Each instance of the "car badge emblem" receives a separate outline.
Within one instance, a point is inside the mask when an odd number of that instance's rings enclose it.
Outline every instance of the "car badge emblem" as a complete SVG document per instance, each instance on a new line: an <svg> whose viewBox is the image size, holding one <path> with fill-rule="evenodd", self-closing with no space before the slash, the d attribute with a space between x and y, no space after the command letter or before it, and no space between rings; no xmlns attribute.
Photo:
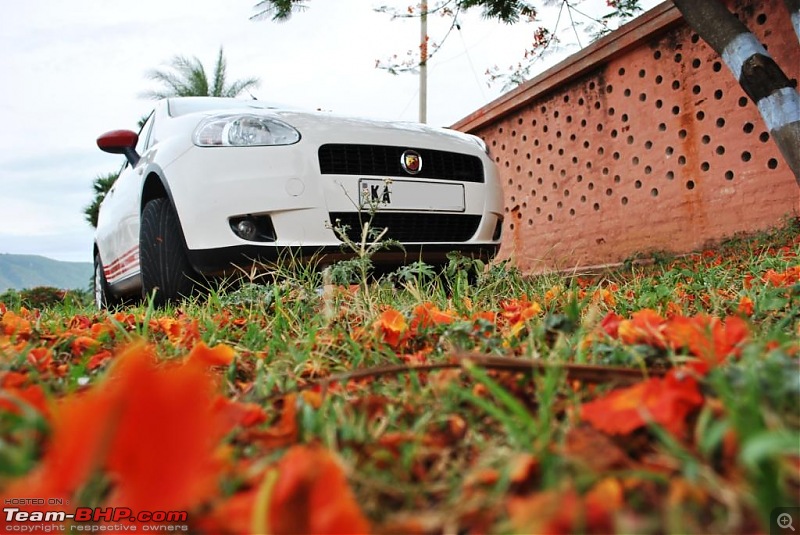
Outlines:
<svg viewBox="0 0 800 535"><path fill-rule="evenodd" d="M409 174L414 175L418 174L422 168L422 162L420 154L418 152L411 150L406 150L401 156L401 165L404 171L405 171Z"/></svg>

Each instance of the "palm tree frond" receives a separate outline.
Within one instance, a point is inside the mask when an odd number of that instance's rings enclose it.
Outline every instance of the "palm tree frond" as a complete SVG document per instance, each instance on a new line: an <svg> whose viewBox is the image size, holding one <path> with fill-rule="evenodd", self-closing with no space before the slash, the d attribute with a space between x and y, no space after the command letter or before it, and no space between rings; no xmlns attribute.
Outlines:
<svg viewBox="0 0 800 535"><path fill-rule="evenodd" d="M301 0L262 0L256 4L255 9L259 10L256 14L250 17L251 20L264 20L268 18L274 22L284 22L290 19L293 13L306 10L308 6Z"/></svg>
<svg viewBox="0 0 800 535"><path fill-rule="evenodd" d="M166 68L150 70L146 74L147 78L161 85L160 89L152 90L142 93L142 97L158 99L180 96L210 96L233 97L237 96L246 89L257 86L260 82L258 78L249 78L233 82L229 87L226 83L227 64L224 54L224 50L221 45L216 61L212 79L210 79L201 61L196 57L190 57L178 55L174 56Z"/></svg>
<svg viewBox="0 0 800 535"><path fill-rule="evenodd" d="M243 80L238 80L225 89L220 96L232 98L237 96L248 89L254 88L260 85L260 80L257 78L250 78Z"/></svg>
<svg viewBox="0 0 800 535"><path fill-rule="evenodd" d="M225 84L226 74L226 61L223 54L223 47L220 46L218 57L214 72L214 77L213 88L211 92L211 96L222 96Z"/></svg>
<svg viewBox="0 0 800 535"><path fill-rule="evenodd" d="M95 195L91 203L85 207L83 212L87 221L91 226L96 228L100 205L108 192L114 184L118 177L118 172L112 172L96 176L93 182L93 187Z"/></svg>

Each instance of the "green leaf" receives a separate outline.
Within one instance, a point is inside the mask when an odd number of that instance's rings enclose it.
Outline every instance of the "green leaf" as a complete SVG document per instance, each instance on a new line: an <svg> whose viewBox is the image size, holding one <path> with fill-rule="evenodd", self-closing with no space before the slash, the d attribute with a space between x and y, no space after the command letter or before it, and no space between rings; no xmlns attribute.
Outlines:
<svg viewBox="0 0 800 535"><path fill-rule="evenodd" d="M753 471L759 470L759 465L763 462L780 455L792 455L796 456L800 455L800 433L786 430L779 431L765 431L755 435L744 443L739 456L740 461L749 469Z"/></svg>

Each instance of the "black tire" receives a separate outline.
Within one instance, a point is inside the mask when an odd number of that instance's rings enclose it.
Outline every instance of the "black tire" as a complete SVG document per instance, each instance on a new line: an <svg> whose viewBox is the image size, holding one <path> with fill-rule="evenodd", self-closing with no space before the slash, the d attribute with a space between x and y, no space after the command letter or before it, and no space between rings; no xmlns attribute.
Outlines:
<svg viewBox="0 0 800 535"><path fill-rule="evenodd" d="M108 309L118 305L120 301L111 293L104 273L104 269L98 252L94 254L94 294L95 304L98 310Z"/></svg>
<svg viewBox="0 0 800 535"><path fill-rule="evenodd" d="M141 219L140 238L140 260L143 298L146 299L155 291L153 298L154 305L160 307L171 302L177 302L182 298L191 296L195 289L195 281L198 277L188 259L184 236L176 213L169 200L164 198L150 200L144 208Z"/></svg>

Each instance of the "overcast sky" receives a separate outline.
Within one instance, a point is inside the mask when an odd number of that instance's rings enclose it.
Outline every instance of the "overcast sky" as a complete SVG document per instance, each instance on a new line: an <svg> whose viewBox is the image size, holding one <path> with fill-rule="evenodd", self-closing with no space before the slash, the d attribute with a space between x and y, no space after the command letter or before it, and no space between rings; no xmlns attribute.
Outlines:
<svg viewBox="0 0 800 535"><path fill-rule="evenodd" d="M0 253L38 254L66 261L91 261L92 229L84 220L83 209L92 199L91 183L97 175L119 169L121 157L100 152L94 143L99 134L116 128L134 128L138 119L150 111L152 102L140 97L142 92L159 87L146 79L146 71L166 65L174 55L197 56L210 71L220 45L224 46L230 80L258 76L262 84L251 93L258 98L299 107L390 120L416 120L418 111L418 79L412 74L394 76L375 68L376 60L404 54L419 42L419 21L391 20L388 15L373 12L372 6L390 1L350 0L310 0L308 10L281 24L249 20L257 0L139 0L135 3L106 0L28 0L6 3L0 23L0 68L4 81L0 89ZM511 27L483 20L478 11L461 18L461 31L453 32L429 66L428 123L446 127L503 94L501 86L487 87L486 69L494 65L504 67L518 62L534 27L522 24ZM561 20L561 52L541 62L541 70L577 49L570 28ZM586 0L579 9L600 17L608 10L605 0ZM439 41L447 29L446 21L432 16L429 27L432 41ZM545 15L553 26L556 11Z"/></svg>

